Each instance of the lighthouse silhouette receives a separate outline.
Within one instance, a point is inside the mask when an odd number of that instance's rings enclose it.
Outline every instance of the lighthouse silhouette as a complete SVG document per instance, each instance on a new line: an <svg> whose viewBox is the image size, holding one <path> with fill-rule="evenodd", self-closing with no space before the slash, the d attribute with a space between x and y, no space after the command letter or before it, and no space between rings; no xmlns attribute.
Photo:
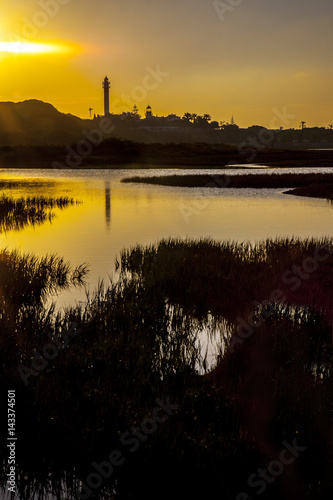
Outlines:
<svg viewBox="0 0 333 500"><path fill-rule="evenodd" d="M104 95L104 114L107 115L109 114L109 96L110 82L107 75L103 81Z"/></svg>

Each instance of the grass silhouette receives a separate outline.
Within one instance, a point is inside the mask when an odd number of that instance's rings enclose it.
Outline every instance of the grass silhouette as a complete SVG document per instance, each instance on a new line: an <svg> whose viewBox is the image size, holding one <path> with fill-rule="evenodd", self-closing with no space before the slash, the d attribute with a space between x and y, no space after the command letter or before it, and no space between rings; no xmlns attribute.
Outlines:
<svg viewBox="0 0 333 500"><path fill-rule="evenodd" d="M3 194L0 198L0 233L12 230L20 230L29 225L33 226L42 224L47 221L51 221L56 216L52 209L58 208L62 209L75 203L75 201L67 197L55 198L35 197L31 197L15 199L11 197L6 196Z"/></svg>
<svg viewBox="0 0 333 500"><path fill-rule="evenodd" d="M163 485L162 497L166 498L175 488L182 495L220 494L226 498L235 498L240 491L246 491L248 476L260 467L265 468L283 449L282 441L295 439L308 449L288 471L269 485L266 498L323 498L330 490L330 474L333 372L332 325L333 239L300 239L265 240L256 244L186 240L168 240L146 247L139 246L122 251L117 263L121 278L115 283L101 286L87 303L66 310L62 316L45 307L47 294L57 288L83 282L84 269L71 270L60 260L39 260L4 253L2 259L8 277L16 269L17 279L21 278L19 291L15 281L1 281L3 296L1 323L1 396L5 399L7 387L15 388L17 393L17 414L25 416L19 427L20 450L18 454L18 468L24 471L17 484L22 496L27 499L37 490L41 498L51 491L59 495L66 485L68 498L75 497L77 476L84 480L92 471L92 462L104 461L112 449L121 449L126 459L90 498L109 498L115 490L119 498L136 498L139 492L153 498ZM132 454L120 447L119 436L151 415L157 398L179 404L179 411L165 422ZM19 363L30 366L33 348L40 352L53 336L60 336L74 321L81 333L25 387L16 369ZM221 350L210 368L198 343L202 330L212 325L209 316L220 327ZM247 321L252 310L263 313L266 307L270 310L247 337L232 352L229 348L238 332L239 316ZM288 278L294 268L308 269L308 278L301 279L298 287ZM269 300L274 288L280 288L285 300ZM308 261L318 255L317 268ZM223 332L226 319L230 328Z"/></svg>

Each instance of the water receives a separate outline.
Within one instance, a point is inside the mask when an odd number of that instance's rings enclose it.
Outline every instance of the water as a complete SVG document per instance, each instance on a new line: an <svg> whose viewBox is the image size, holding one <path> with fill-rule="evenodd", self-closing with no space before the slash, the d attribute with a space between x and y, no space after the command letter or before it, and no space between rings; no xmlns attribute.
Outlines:
<svg viewBox="0 0 333 500"><path fill-rule="evenodd" d="M76 266L86 262L90 271L86 289L68 291L55 298L58 307L75 304L86 299L86 293L94 291L102 279L116 278L114 264L122 249L139 244L149 244L169 237L192 238L211 238L219 240L253 241L278 236L318 237L330 235L333 227L333 207L325 200L284 195L282 189L244 189L184 188L121 183L122 178L135 175L182 175L190 172L176 169L150 170L27 170L0 170L0 180L22 180L18 188L2 189L5 194L13 197L39 195L58 197L67 195L83 202L61 210L55 210L57 216L52 222L0 235L0 247L34 253L41 256L55 252ZM249 168L230 170L222 171L228 175L249 173ZM282 172L278 169L265 169L252 169L250 174ZM204 170L204 174L221 174L221 170ZM315 172L331 172L331 169L316 169ZM297 171L297 169L282 169L284 173ZM203 170L190 170L194 174L200 174ZM315 170L302 169L302 173L309 173Z"/></svg>
<svg viewBox="0 0 333 500"><path fill-rule="evenodd" d="M3 189L4 194L16 197L39 195L56 197L65 196L79 199L82 203L60 210L55 210L57 216L52 222L0 235L0 247L34 253L41 256L55 252L75 265L87 262L90 271L87 290L71 290L54 297L59 308L85 300L88 290L93 291L101 279L115 278L114 263L121 250L139 244L148 244L168 237L193 238L210 237L219 240L253 241L278 236L318 237L331 235L333 224L333 207L325 200L284 195L281 189L224 189L198 188L192 189L136 184L124 184L120 182L123 177L135 175L151 175L184 174L185 170L84 170L80 171L32 170L0 170L0 180L22 181L18 188ZM221 340L217 335L212 340L213 327L208 323L208 333L203 331L200 340L204 352L207 348L208 363L213 362L217 351L221 346ZM223 171L228 175L249 173L248 169ZM279 169L251 170L254 175L265 172L269 174ZM204 173L214 175L222 173L218 170L205 170ZM315 172L330 172L330 169L319 169ZM55 500L56 496L48 495L46 500ZM10 500L1 490L0 497ZM203 173L199 170L192 170L192 174ZM304 169L304 173L309 173L312 169ZM296 172L295 168L283 171ZM68 498L65 492L62 498Z"/></svg>

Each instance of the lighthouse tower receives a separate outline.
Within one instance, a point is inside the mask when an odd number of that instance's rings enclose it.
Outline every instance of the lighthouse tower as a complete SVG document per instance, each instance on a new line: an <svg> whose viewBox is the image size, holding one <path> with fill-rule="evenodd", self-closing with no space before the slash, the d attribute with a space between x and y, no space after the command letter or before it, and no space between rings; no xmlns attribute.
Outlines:
<svg viewBox="0 0 333 500"><path fill-rule="evenodd" d="M104 94L104 114L107 115L109 114L109 96L110 82L107 76L106 76L103 82Z"/></svg>
<svg viewBox="0 0 333 500"><path fill-rule="evenodd" d="M146 118L147 120L152 118L153 114L152 113L152 109L150 105L148 105L146 109Z"/></svg>

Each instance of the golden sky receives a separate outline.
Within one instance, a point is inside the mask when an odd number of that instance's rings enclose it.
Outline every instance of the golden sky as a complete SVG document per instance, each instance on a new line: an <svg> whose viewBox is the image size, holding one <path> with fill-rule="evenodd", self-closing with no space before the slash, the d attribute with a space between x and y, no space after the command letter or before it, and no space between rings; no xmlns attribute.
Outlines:
<svg viewBox="0 0 333 500"><path fill-rule="evenodd" d="M209 113L215 120L228 122L233 114L237 124L242 127L254 125L296 127L304 120L308 126L326 126L333 123L333 68L331 63L333 40L332 28L333 0L66 0L16 0L1 5L0 36L0 101L21 101L27 99L38 99L49 102L61 111L87 118L91 107L97 115L103 113L102 80L107 74L111 81L110 112L119 113L137 104L140 114L149 103L155 114Z"/></svg>

